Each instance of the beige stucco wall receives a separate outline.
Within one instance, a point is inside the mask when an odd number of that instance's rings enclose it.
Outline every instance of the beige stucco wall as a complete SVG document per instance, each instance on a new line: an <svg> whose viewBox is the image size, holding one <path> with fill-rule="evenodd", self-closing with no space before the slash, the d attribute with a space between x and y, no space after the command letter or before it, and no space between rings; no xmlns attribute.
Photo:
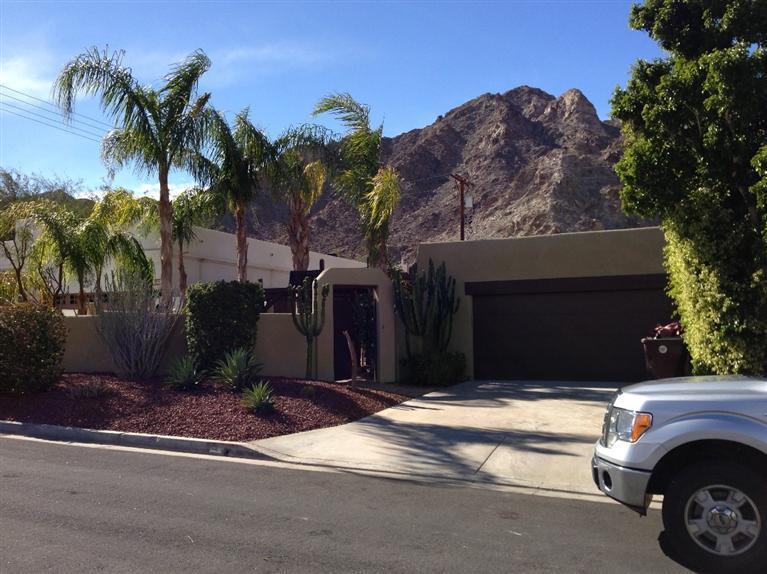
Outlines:
<svg viewBox="0 0 767 574"><path fill-rule="evenodd" d="M261 315L258 324L258 333L255 351L258 360L263 366L262 374L269 376L305 377L305 341L295 328L290 314L279 314L269 313ZM101 338L97 330L98 317L90 316L81 317L65 317L64 322L68 330L68 334L63 361L64 372L103 373L114 373L115 366L108 348ZM186 352L182 317L178 322L169 339L167 348L159 370L160 375L165 373L172 362Z"/></svg>
<svg viewBox="0 0 767 574"><path fill-rule="evenodd" d="M98 373L114 373L115 367L108 347L102 339L97 329L98 316L64 316L64 323L68 333L63 360L63 368L65 372ZM185 350L183 319L179 319L170 336L166 350L159 369L159 373L165 373L169 365L177 358L184 354Z"/></svg>
<svg viewBox="0 0 767 574"><path fill-rule="evenodd" d="M362 286L374 288L376 298L378 341L377 374L379 382L395 382L397 374L397 366L395 332L395 319L393 301L393 291L391 281L383 271L373 268L348 269L335 268L326 270L317 279L320 290L326 284L331 286L327 301L326 318L325 326L318 340L318 378L325 380L334 380L334 331L332 306L333 298L333 286Z"/></svg>
<svg viewBox="0 0 767 574"><path fill-rule="evenodd" d="M518 280L654 274L664 273L662 253L664 242L662 231L658 227L649 228L573 233L519 238L420 244L418 250L417 259L420 269L425 269L430 258L437 264L445 262L448 273L456 278L456 293L461 295L460 308L454 319L454 329L450 348L466 354L469 373L473 374L473 322L471 297L464 294L465 282Z"/></svg>

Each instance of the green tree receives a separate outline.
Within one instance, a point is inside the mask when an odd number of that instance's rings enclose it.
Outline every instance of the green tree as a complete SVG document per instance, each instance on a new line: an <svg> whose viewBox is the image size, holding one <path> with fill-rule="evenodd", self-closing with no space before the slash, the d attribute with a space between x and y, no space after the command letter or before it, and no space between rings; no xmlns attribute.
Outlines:
<svg viewBox="0 0 767 574"><path fill-rule="evenodd" d="M349 93L330 95L320 100L314 110L314 115L330 112L348 129L339 145L340 167L334 181L334 186L357 211L361 228L365 239L368 255L368 266L389 269L387 246L390 219L400 198L401 182L393 167L381 165L381 147L383 126L370 128L369 107L355 101Z"/></svg>
<svg viewBox="0 0 767 574"><path fill-rule="evenodd" d="M241 282L247 281L247 257L248 253L246 216L248 206L268 179L275 162L274 149L267 136L249 121L249 110L246 108L236 114L232 125L229 124L223 114L215 110L208 110L206 117L210 128L209 155L195 154L191 161L196 179L211 191L224 198L229 209L235 218L236 234L237 280Z"/></svg>
<svg viewBox="0 0 767 574"><path fill-rule="evenodd" d="M205 226L214 216L223 212L225 207L221 197L209 190L196 187L185 190L172 200L172 236L178 248L179 291L184 298L186 295L188 282L184 258L184 250L196 237L195 226ZM159 225L159 210L156 202L151 201L144 211L142 226L147 229L156 229Z"/></svg>
<svg viewBox="0 0 767 574"><path fill-rule="evenodd" d="M72 115L76 94L99 94L102 108L120 126L106 134L102 144L102 156L112 170L133 162L138 172L158 175L160 191L161 287L163 299L169 302L172 292L172 253L173 249L171 223L172 216L168 180L172 168L183 168L192 150L200 150L205 143L206 133L205 110L211 94L196 95L199 78L210 68L210 61L204 53L198 50L173 68L164 78L164 85L158 89L140 85L129 68L122 64L124 51L110 53L93 48L77 56L64 67L53 86L54 98L68 116Z"/></svg>
<svg viewBox="0 0 767 574"><path fill-rule="evenodd" d="M33 202L20 202L8 204L0 210L0 249L11 266L18 293L23 302L29 301L30 295L26 289L24 280L25 268L32 255L35 241L34 215L37 204Z"/></svg>
<svg viewBox="0 0 767 574"><path fill-rule="evenodd" d="M288 219L286 226L294 270L304 271L309 268L310 239L309 214L322 193L328 173L328 165L330 158L329 145L332 140L332 133L323 127L314 125L304 125L297 128L291 128L275 142L277 164L271 184L272 191L278 200L288 207Z"/></svg>
<svg viewBox="0 0 767 574"><path fill-rule="evenodd" d="M625 152L615 168L624 184L621 195L625 210L644 216L660 218L667 238L666 264L670 277L670 291L685 329L685 339L698 371L753 373L764 371L767 359L767 197L767 3L744 0L649 0L632 8L630 27L647 32L666 52L665 57L650 62L639 60L625 89L617 89L612 99L613 115L622 122Z"/></svg>
<svg viewBox="0 0 767 574"><path fill-rule="evenodd" d="M97 205L89 217L83 218L66 208L36 209L35 220L43 229L38 242L46 246L56 266L62 266L78 282L78 314L87 313L85 286L92 279L97 300L101 299L103 273L107 263L112 260L120 267L126 267L139 270L146 276L151 276L151 263L147 259L139 242L133 235L119 228L106 216L115 214L109 209Z"/></svg>

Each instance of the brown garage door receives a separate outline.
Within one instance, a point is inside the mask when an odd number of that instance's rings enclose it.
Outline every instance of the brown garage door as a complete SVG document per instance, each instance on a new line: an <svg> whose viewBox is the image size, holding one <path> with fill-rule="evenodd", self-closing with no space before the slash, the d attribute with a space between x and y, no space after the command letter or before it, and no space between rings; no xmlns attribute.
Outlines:
<svg viewBox="0 0 767 574"><path fill-rule="evenodd" d="M474 330L474 363L475 377L481 379L592 380L636 381L646 378L643 355L640 340L657 323L671 320L672 304L664 292L666 281L665 275L472 283L466 284L466 293L473 296Z"/></svg>

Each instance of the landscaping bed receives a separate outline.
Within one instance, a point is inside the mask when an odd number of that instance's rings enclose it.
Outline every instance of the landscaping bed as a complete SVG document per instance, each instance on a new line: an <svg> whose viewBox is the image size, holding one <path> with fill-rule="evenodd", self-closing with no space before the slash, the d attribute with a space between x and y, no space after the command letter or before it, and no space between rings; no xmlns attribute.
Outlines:
<svg viewBox="0 0 767 574"><path fill-rule="evenodd" d="M355 420L408 400L408 396L383 390L362 388L330 383L280 378L265 378L274 390L274 409L270 412L250 413L241 404L241 395L208 382L194 392L175 391L163 385L161 379L137 382L126 381L110 375L66 374L48 391L20 396L0 395L0 420L79 427L92 429L179 436L232 441L247 441L337 425Z"/></svg>

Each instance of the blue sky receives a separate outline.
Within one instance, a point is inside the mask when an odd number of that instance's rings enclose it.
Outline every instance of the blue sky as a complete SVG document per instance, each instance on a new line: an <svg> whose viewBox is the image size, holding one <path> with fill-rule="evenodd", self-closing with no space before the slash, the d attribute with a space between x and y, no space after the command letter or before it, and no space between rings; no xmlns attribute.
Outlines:
<svg viewBox="0 0 767 574"><path fill-rule="evenodd" d="M658 48L644 34L630 30L627 24L631 1L538 0L495 2L232 2L64 1L0 0L0 84L46 100L50 93L50 84L64 64L89 46L125 49L125 61L142 83L156 83L172 64L199 47L211 57L213 65L199 87L213 94L212 104L230 114L250 105L252 120L274 137L289 125L310 121L312 108L319 97L334 91L350 91L355 98L370 105L374 121L383 121L386 135L393 135L429 124L450 109L486 92L503 92L520 85L530 85L558 95L574 86L584 92L604 119L609 115L609 98L616 85L624 85L634 60L659 56ZM40 114L59 127L66 127L59 119L8 96L46 106L0 86L0 167L82 180L86 190L98 187L107 176L99 155L99 144L9 113ZM154 195L157 182L128 170L118 172L113 183ZM94 99L80 99L76 111L100 121L106 120ZM173 174L173 187L180 189L192 183L184 173ZM101 124L72 124L99 135Z"/></svg>

